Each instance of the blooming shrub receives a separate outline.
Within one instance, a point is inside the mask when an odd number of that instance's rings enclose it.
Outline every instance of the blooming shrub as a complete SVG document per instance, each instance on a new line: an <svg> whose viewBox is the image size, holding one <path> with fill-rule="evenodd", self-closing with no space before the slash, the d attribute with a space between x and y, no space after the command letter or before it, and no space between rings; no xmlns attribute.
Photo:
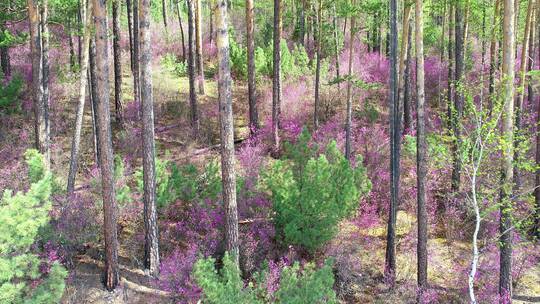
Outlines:
<svg viewBox="0 0 540 304"><path fill-rule="evenodd" d="M197 283L202 288L202 303L234 304L273 303L290 303L294 304L313 303L337 303L335 293L332 289L334 281L330 262L325 263L321 268L317 269L314 264L309 263L300 268L299 262L290 266L286 265L280 270L274 263L267 269L258 274L256 280L245 286L240 274L240 271L226 252L222 262L224 266L218 272L215 268L216 261L214 258L200 259L195 263L193 274Z"/></svg>
<svg viewBox="0 0 540 304"><path fill-rule="evenodd" d="M359 165L354 169L338 149L335 142L331 142L327 147L325 153L318 156L316 147L309 145L310 135L305 129L297 144L289 146L288 159L275 161L263 175L261 184L263 189L267 190L270 194L275 214L274 223L277 235L284 244L300 245L312 253L332 238L337 232L337 226L341 220L352 215L358 206L360 197L369 192L371 184L366 175L365 167Z"/></svg>
<svg viewBox="0 0 540 304"><path fill-rule="evenodd" d="M0 201L0 303L57 303L62 295L65 285L64 280L68 272L56 261L44 269L40 269L41 263L48 263L42 259L33 245L40 239L40 230L48 224L50 219L49 214L51 207L50 197L52 189L52 177L50 173L42 171L40 176L34 170L32 178L40 179L33 183L26 193L19 192L14 195L11 190L5 190ZM31 158L34 163L39 155L33 151L26 154L36 156Z"/></svg>

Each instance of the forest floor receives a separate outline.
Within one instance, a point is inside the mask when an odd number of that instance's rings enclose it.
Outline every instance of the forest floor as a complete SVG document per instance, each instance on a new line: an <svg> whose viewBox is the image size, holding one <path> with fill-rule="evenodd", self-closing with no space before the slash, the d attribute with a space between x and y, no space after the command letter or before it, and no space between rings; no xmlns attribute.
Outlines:
<svg viewBox="0 0 540 304"><path fill-rule="evenodd" d="M334 241L341 249L337 256L343 255L348 272L338 283L339 295L343 303L415 303L416 258L414 249L399 251L399 246L411 246L415 238L407 237L415 234L415 216L400 212L398 218L398 287L390 290L382 279L384 261L385 235L386 227L382 225L367 229L361 229L351 223L346 222L341 225L340 232ZM190 136L188 124L189 119L188 90L188 81L186 77L179 77L164 69L159 63L154 68L154 94L156 118L156 134L159 156L178 163L193 162L200 164L213 157L218 156L217 146L219 134L216 84L210 72L207 76L205 97L200 97L200 105L204 113L217 113L201 120L202 139L196 142L187 140ZM170 294L155 287L155 281L144 274L136 258L137 254L131 251L130 245L123 244L122 240L131 237L120 235L120 247L121 280L120 287L112 293L105 290L101 282L102 267L101 248L92 246L84 253L74 257L73 268L62 303L174 303L174 299ZM468 301L458 295L463 295L455 283L455 273L450 273L453 265L458 262L464 267L469 264L470 244L459 241L449 241L443 238L433 238L429 240L430 263L438 266L429 268L429 279L434 289L445 290L448 296L443 303L463 303ZM515 290L515 303L540 303L540 267L536 267L524 275ZM244 113L235 117L236 137L242 139L248 135L246 124L246 89L244 85L234 84L234 113ZM91 135L91 116L85 118L84 136L86 140L82 162L90 165L93 161ZM124 98L132 101L131 90L132 81L128 71L124 71ZM62 151L69 152L70 136L58 136L62 146ZM58 168L67 168L66 164L59 160L68 160L67 155L62 155L56 163ZM73 109L76 102L72 101L66 108ZM466 281L461 281L459 288L466 286ZM73 117L73 111L65 115ZM123 233L130 233L127 228ZM355 265L346 265L351 262Z"/></svg>

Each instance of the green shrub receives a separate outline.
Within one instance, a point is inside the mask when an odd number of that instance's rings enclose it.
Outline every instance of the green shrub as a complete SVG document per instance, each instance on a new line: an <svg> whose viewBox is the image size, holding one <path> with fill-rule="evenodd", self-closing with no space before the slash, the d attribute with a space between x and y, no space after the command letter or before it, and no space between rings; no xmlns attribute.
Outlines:
<svg viewBox="0 0 540 304"><path fill-rule="evenodd" d="M43 158L39 151L35 149L27 149L24 154L25 160L28 167L28 174L30 183L36 183L42 179L45 173L45 166Z"/></svg>
<svg viewBox="0 0 540 304"><path fill-rule="evenodd" d="M215 258L199 259L195 264L193 270L193 275L197 284L203 291L201 299L202 303L211 304L249 304L264 303L255 297L253 286L249 285L244 288L244 284L241 277L239 268L226 253L223 259L223 268L218 272L215 268Z"/></svg>
<svg viewBox="0 0 540 304"><path fill-rule="evenodd" d="M242 79L247 79L247 54L246 47L236 42L234 35L230 35L229 38L230 61L231 65L231 69L234 75Z"/></svg>
<svg viewBox="0 0 540 304"><path fill-rule="evenodd" d="M176 55L171 53L168 53L163 56L161 62L164 68L175 75L179 77L182 77L187 75L187 67L185 63L179 59Z"/></svg>
<svg viewBox="0 0 540 304"><path fill-rule="evenodd" d="M44 262L36 252L32 245L38 241L40 232L50 221L49 212L51 208L52 175L48 172L30 169L32 179L41 176L39 180L34 182L26 193L19 192L14 195L11 190L4 191L0 203L0 303L58 303L63 293L67 271L55 261L50 271L46 274L41 273L39 267ZM26 151L27 159L30 159L29 164L39 167L37 159L40 155L32 151ZM32 286L34 282L39 282L38 286Z"/></svg>
<svg viewBox="0 0 540 304"><path fill-rule="evenodd" d="M21 104L19 98L24 84L23 79L20 75L16 74L11 80L4 84L4 80L0 80L0 112L4 112L9 114L21 111Z"/></svg>
<svg viewBox="0 0 540 304"><path fill-rule="evenodd" d="M240 271L226 252L223 261L223 268L219 271L215 269L216 260L214 258L200 259L194 264L193 276L197 284L202 290L202 303L213 304L243 304L272 303L293 304L316 303L337 303L335 293L332 288L334 281L331 265L328 261L319 270L310 262L302 267L297 263L292 266L286 266L279 272L279 281L268 281L276 278L269 277L269 270L265 269L260 273L255 275L255 281L251 282L246 286L242 280ZM269 293L268 286L279 283L279 288L273 294Z"/></svg>
<svg viewBox="0 0 540 304"><path fill-rule="evenodd" d="M205 167L202 173L192 164L188 164L180 167L173 163L161 160L156 158L156 201L158 207L164 207L177 200L202 202L206 199L216 200L222 192L221 183L220 168L218 163L214 161L208 163ZM138 169L135 173L135 179L139 193L143 193L143 173L142 169Z"/></svg>
<svg viewBox="0 0 540 304"><path fill-rule="evenodd" d="M120 204L126 204L131 202L131 188L127 185L125 175L125 170L124 163L120 155L116 155L114 159L114 175L116 194L115 192L116 197L116 201Z"/></svg>
<svg viewBox="0 0 540 304"><path fill-rule="evenodd" d="M361 157L357 160L358 166L353 168L338 149L334 141L327 146L325 153L318 155L318 148L309 144L310 135L305 128L296 145L289 145L287 155L289 159L274 161L262 175L261 187L270 194L275 214L274 221L277 236L284 245L300 245L312 253L332 238L337 232L339 222L353 214L359 205L359 199L370 190L371 184L367 176L365 168L361 165Z"/></svg>

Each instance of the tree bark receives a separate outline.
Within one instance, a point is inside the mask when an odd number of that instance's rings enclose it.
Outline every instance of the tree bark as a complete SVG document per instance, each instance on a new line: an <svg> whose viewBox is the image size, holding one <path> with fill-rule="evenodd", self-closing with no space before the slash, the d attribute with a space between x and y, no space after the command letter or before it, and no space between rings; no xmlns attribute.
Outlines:
<svg viewBox="0 0 540 304"><path fill-rule="evenodd" d="M137 114L139 118L141 115L142 106L140 100L140 84L139 49L140 45L139 38L139 0L133 0L133 59L133 79L134 83L133 87L134 101L137 108Z"/></svg>
<svg viewBox="0 0 540 304"><path fill-rule="evenodd" d="M127 15L128 29L129 41L130 61L130 67L133 74L134 68L134 62L136 59L134 56L133 35L133 30L132 13L133 7L131 1L132 0L126 0Z"/></svg>
<svg viewBox="0 0 540 304"><path fill-rule="evenodd" d="M412 110L410 86L411 86L410 72L411 64L411 49L412 43L408 43L408 48L406 56L405 65L404 77L403 100L403 106L404 110L403 111L404 120L403 127L404 125L403 132L405 133L412 129ZM408 40L412 42L411 40L412 34L412 25L413 24L409 23Z"/></svg>
<svg viewBox="0 0 540 304"><path fill-rule="evenodd" d="M424 82L424 57L423 34L423 0L416 0L415 15L415 25L416 33L415 37L416 45L416 59L417 71L416 76L417 96L417 219L418 225L417 260L417 281L419 293L419 299L418 303L424 303L423 293L427 287L427 265L428 267L427 242L428 237L427 228L427 220L426 197L425 187L427 171L427 152L425 122L425 105Z"/></svg>
<svg viewBox="0 0 540 304"><path fill-rule="evenodd" d="M91 6L91 1L82 0L81 7L81 19L84 20L82 49L81 58L79 90L79 97L76 117L74 134L72 139L71 152L70 165L67 184L67 191L68 195L72 194L74 190L74 185L78 167L78 161L82 126L84 115L84 111L86 96L86 90L88 83L88 62L90 39L91 21L92 23L91 14L92 9Z"/></svg>
<svg viewBox="0 0 540 304"><path fill-rule="evenodd" d="M305 16L306 4L306 0L300 0L301 4L301 9L299 9L298 23L299 23L299 32L298 36L300 44L305 47L305 31L306 33L305 26Z"/></svg>
<svg viewBox="0 0 540 304"><path fill-rule="evenodd" d="M100 168L100 159L99 138L99 134L97 128L97 108L98 98L97 85L96 83L97 79L96 56L96 52L95 39L91 38L90 44L89 57L89 69L88 71L90 83L89 84L89 95L91 104L92 116L93 129L94 149L94 154L96 163ZM91 10L87 13L91 15Z"/></svg>
<svg viewBox="0 0 540 304"><path fill-rule="evenodd" d="M199 94L205 94L205 88L204 69L203 65L202 42L202 31L201 27L202 19L202 7L201 0L195 0L195 23L196 45L196 62L197 72L198 88Z"/></svg>
<svg viewBox="0 0 540 304"><path fill-rule="evenodd" d="M46 169L50 169L49 135L48 108L48 103L46 102L43 84L44 84L43 47L43 34L41 8L37 0L27 0L29 23L31 57L32 69L32 94L35 119L34 123L35 133L35 146L44 156Z"/></svg>
<svg viewBox="0 0 540 304"><path fill-rule="evenodd" d="M348 66L348 70L347 93L347 105L345 133L346 133L345 155L346 159L350 161L352 157L352 141L351 137L352 119L352 84L351 80L352 74L352 62L354 46L354 34L355 20L352 14L350 18L349 41L349 53ZM353 6L356 2L353 0Z"/></svg>
<svg viewBox="0 0 540 304"><path fill-rule="evenodd" d="M454 54L454 43L455 35L454 31L455 27L454 26L455 8L453 3L449 3L449 9L448 28L449 26L448 35L448 72L447 105L448 125L448 129L452 131L453 123L453 119L454 119L452 102L454 99L454 74L455 76L454 67L454 63L455 59Z"/></svg>
<svg viewBox="0 0 540 304"><path fill-rule="evenodd" d="M281 52L280 47L282 27L282 20L281 16L282 12L281 4L281 0L274 0L274 22L273 45L273 83L272 106L272 128L274 152L278 154L280 147L280 142L279 131L280 125L281 103L282 96L281 79Z"/></svg>
<svg viewBox="0 0 540 304"><path fill-rule="evenodd" d="M540 169L535 171L535 188L534 192L535 200L535 208L534 223L532 233L537 239L540 239ZM536 141L536 152L535 159L537 168L540 168L540 104L540 98L538 103L536 104L537 108L537 118ZM538 62L540 62L540 38L540 24L537 33L537 37L535 38L539 40L538 47ZM533 89L529 89L529 102L534 103ZM540 20L540 6L537 6L537 20ZM531 47L532 53L530 57L531 66L534 59L534 52ZM532 87L531 82L529 82L529 87Z"/></svg>
<svg viewBox="0 0 540 304"><path fill-rule="evenodd" d="M454 160L453 161L452 176L451 187L452 191L459 191L461 183L461 168L462 166L459 154L459 148L461 145L461 119L463 112L464 97L463 86L464 62L463 45L463 28L462 3L458 2L455 5L455 55L454 100L454 104L452 126L454 134L453 155Z"/></svg>
<svg viewBox="0 0 540 304"><path fill-rule="evenodd" d="M162 0L162 14L164 26L166 33L168 32L168 26L167 15L166 0Z"/></svg>
<svg viewBox="0 0 540 304"><path fill-rule="evenodd" d="M321 36L322 22L321 18L322 16L322 0L318 0L318 7L316 13L316 26L317 36L315 41L316 45L316 66L315 85L314 108L314 115L313 119L314 123L314 128L317 129L319 125L319 110L320 88L320 79L321 61L321 57L322 53L321 48L322 41L321 43L322 34Z"/></svg>
<svg viewBox="0 0 540 304"><path fill-rule="evenodd" d="M96 61L97 75L96 80L98 100L97 103L97 127L99 135L99 143L101 170L104 222L105 255L104 282L106 288L111 291L117 287L119 280L118 249L114 180L113 151L112 146L109 103L109 79L108 54L107 23L106 0L93 0L93 10L96 48Z"/></svg>
<svg viewBox="0 0 540 304"><path fill-rule="evenodd" d="M256 98L255 59L254 29L253 14L253 0L246 0L246 37L248 66L248 91L249 113L250 129L252 134L259 128L258 115L257 102Z"/></svg>
<svg viewBox="0 0 540 304"><path fill-rule="evenodd" d="M396 252L395 236L397 209L399 198L399 162L400 138L401 134L400 129L400 119L398 93L398 89L397 68L398 68L397 55L398 36L397 29L397 0L390 0L390 9L389 13L390 25L389 37L390 77L389 86L390 130L390 149L391 153L390 162L391 188L391 197L388 222L386 251L385 262L385 277L392 286L395 284L396 272Z"/></svg>
<svg viewBox="0 0 540 304"><path fill-rule="evenodd" d="M123 122L122 111L123 113L122 98L122 81L121 60L120 37L121 39L120 23L119 19L120 11L120 0L113 0L112 6L113 24L113 46L114 68L114 77L115 89L114 93L115 99L115 119L118 125L122 126Z"/></svg>
<svg viewBox="0 0 540 304"><path fill-rule="evenodd" d="M340 61L339 55L340 57L339 46L338 31L337 16L336 5L334 1L333 6L333 33L335 46L334 49L335 56L336 74L336 79L340 78ZM340 82L338 82L338 90L340 90L341 86Z"/></svg>
<svg viewBox="0 0 540 304"><path fill-rule="evenodd" d="M191 125L193 129L194 137L197 137L199 133L199 121L196 89L195 86L195 43L194 7L194 2L198 0L186 0L188 11L188 64L189 86L190 105L191 121Z"/></svg>
<svg viewBox="0 0 540 304"><path fill-rule="evenodd" d="M182 21L180 6L180 1L182 0L177 0L176 5L176 11L177 13L179 26L181 35L182 51L182 60L185 64L186 62L186 54L185 39L183 26Z"/></svg>
<svg viewBox="0 0 540 304"><path fill-rule="evenodd" d="M1 57L0 63L2 70L3 74L6 76L11 76L11 62L10 58L9 47L1 47L0 50L0 59Z"/></svg>
<svg viewBox="0 0 540 304"><path fill-rule="evenodd" d="M223 194L223 200L225 208L226 218L225 230L226 232L226 248L233 258L236 264L239 265L238 259L239 255L238 226L238 220L236 196L236 184L234 138L233 113L232 106L232 94L231 90L232 82L230 73L228 25L227 6L225 0L217 0L217 5L215 13L216 25L216 40L219 64L218 75L219 106L220 112L221 158Z"/></svg>
<svg viewBox="0 0 540 304"><path fill-rule="evenodd" d="M140 0L140 9L139 13L140 27L140 41L141 91L142 115L143 170L144 204L145 248L144 266L151 276L157 277L159 273L160 260L159 253L159 245L156 202L156 180L155 157L154 126L152 71L151 63L152 55L150 24L150 0Z"/></svg>
<svg viewBox="0 0 540 304"><path fill-rule="evenodd" d="M528 3L527 13L523 38L520 62L519 77L519 85L517 91L517 97L515 105L515 130L518 136L514 139L515 159L520 160L520 152L518 148L520 140L519 138L519 134L522 128L522 115L525 92L526 84L526 71L528 63L528 54L529 40L531 32L531 21L535 3L535 0L529 0ZM521 178L519 170L515 165L513 174L514 182L514 190L518 194L521 187Z"/></svg>
<svg viewBox="0 0 540 304"><path fill-rule="evenodd" d="M498 55L497 44L498 22L500 7L500 0L495 0L495 7L493 19L492 24L491 36L490 49L490 63L489 70L488 107L488 113L491 118L493 108L493 102L495 98L495 73L497 69L497 59Z"/></svg>
<svg viewBox="0 0 540 304"><path fill-rule="evenodd" d="M505 143L503 149L503 185L501 193L500 222L500 258L499 291L500 303L511 303L512 287L512 238L511 221L512 205L511 201L513 176L513 128L514 120L513 116L514 106L514 89L515 65L515 40L514 25L515 19L514 4L514 0L504 0L503 39L503 62L502 66L503 92L503 111L502 134Z"/></svg>
<svg viewBox="0 0 540 304"><path fill-rule="evenodd" d="M409 29L410 13L413 5L408 5L404 7L402 26L402 40L399 61L399 69L398 67L399 77L398 81L399 103L400 107L403 103L403 109L404 123L408 123L404 127L404 132L407 132L410 127L410 120L406 117L405 112L405 102L404 104L405 96L405 68L406 60L408 57L408 53L409 48L408 45L412 42L409 42ZM400 116L402 113L400 108Z"/></svg>

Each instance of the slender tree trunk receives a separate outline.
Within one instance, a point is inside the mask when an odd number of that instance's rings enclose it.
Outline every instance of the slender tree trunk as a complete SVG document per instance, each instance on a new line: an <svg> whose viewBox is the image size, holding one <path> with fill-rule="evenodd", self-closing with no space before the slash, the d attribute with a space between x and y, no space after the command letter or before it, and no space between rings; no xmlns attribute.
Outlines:
<svg viewBox="0 0 540 304"><path fill-rule="evenodd" d="M141 50L140 60L141 84L142 120L143 166L144 202L145 250L144 265L145 269L152 277L158 277L160 263L158 229L156 203L156 180L155 157L154 128L153 97L152 74L152 67L151 65L152 53L150 26L151 17L150 14L150 0L140 0L140 9L139 13L140 27L140 44ZM165 3L163 3L163 9L165 9Z"/></svg>
<svg viewBox="0 0 540 304"><path fill-rule="evenodd" d="M133 27L132 14L133 8L131 0L126 0L127 15L128 27L129 42L130 60L130 67L133 74L134 70L134 62L136 59L134 55L133 34Z"/></svg>
<svg viewBox="0 0 540 304"><path fill-rule="evenodd" d="M201 0L195 0L195 23L196 45L196 62L197 72L198 88L199 94L205 94L205 88L204 69L203 65L202 42L202 31L201 27L202 19L202 7Z"/></svg>
<svg viewBox="0 0 540 304"><path fill-rule="evenodd" d="M390 117L391 159L390 163L391 187L391 197L388 222L386 251L385 264L385 276L392 286L395 284L396 272L396 249L395 236L397 209L399 198L399 162L400 138L401 134L400 129L400 115L399 110L397 68L398 68L397 55L398 36L397 29L397 0L390 0L389 22L390 34L389 39L390 67L389 98Z"/></svg>
<svg viewBox="0 0 540 304"><path fill-rule="evenodd" d="M97 77L96 81L98 97L97 108L97 127L99 135L99 144L101 169L102 189L104 215L105 255L104 279L105 287L110 291L114 290L117 286L119 281L118 248L115 193L114 184L113 154L111 134L109 99L109 79L108 54L107 23L106 0L93 0L93 10L96 48L96 59Z"/></svg>
<svg viewBox="0 0 540 304"><path fill-rule="evenodd" d="M511 303L512 287L512 232L511 227L512 205L511 201L513 176L513 128L514 120L513 116L514 106L514 94L515 56L514 15L514 0L504 0L503 42L503 71L502 75L503 83L503 98L504 103L503 110L502 135L504 138L503 157L504 161L503 170L503 183L501 199L500 216L500 260L499 289L500 303Z"/></svg>
<svg viewBox="0 0 540 304"><path fill-rule="evenodd" d="M218 76L219 106L220 111L221 159L222 172L223 200L225 208L226 218L225 230L226 232L226 248L233 258L237 266L238 264L239 251L238 230L238 218L236 196L236 184L234 138L233 113L232 106L232 82L230 73L228 25L227 6L225 0L217 0L217 5L215 13L216 25L217 32L216 39L219 63Z"/></svg>
<svg viewBox="0 0 540 304"><path fill-rule="evenodd" d="M255 50L254 37L253 9L253 0L246 0L246 37L248 66L248 91L249 113L250 129L252 133L259 128L258 115L257 102L256 98L255 69L255 61L254 54Z"/></svg>
<svg viewBox="0 0 540 304"><path fill-rule="evenodd" d="M194 137L197 137L199 133L199 121L196 89L195 88L195 39L194 10L194 4L193 2L198 0L186 0L188 11L188 63L189 85L190 106L191 114L191 124L194 133Z"/></svg>
<svg viewBox="0 0 540 304"><path fill-rule="evenodd" d="M209 40L210 44L213 43L214 31L214 25L213 14L212 1L208 1L209 11Z"/></svg>
<svg viewBox="0 0 540 304"><path fill-rule="evenodd" d="M49 109L49 104L50 94L49 90L50 76L49 53L49 37L48 14L48 0L42 0L40 9L41 19L41 31L40 35L41 39L41 50L42 80L41 78L42 83L43 93L42 97L43 99L42 103L44 107L45 125L45 148L44 152L46 168L51 169L51 154L50 150L51 140L50 130Z"/></svg>
<svg viewBox="0 0 540 304"><path fill-rule="evenodd" d="M306 4L306 0L300 0L300 3L301 7L298 11L299 14L298 19L298 23L299 31L298 35L299 43L303 46L305 46L305 16Z"/></svg>
<svg viewBox="0 0 540 304"><path fill-rule="evenodd" d="M120 14L120 0L113 0L112 6L113 24L113 46L114 68L114 77L115 89L114 93L115 99L115 120L121 127L123 123L122 113L123 111L122 100L122 82L121 61L121 57L120 40L121 36L119 16Z"/></svg>
<svg viewBox="0 0 540 304"><path fill-rule="evenodd" d="M409 42L409 29L410 13L413 5L408 5L404 7L402 27L402 40L399 61L399 75L398 82L399 102L400 108L403 103L403 112L399 109L401 115L405 116L405 107L404 102L405 98L404 93L405 95L405 64L408 57L407 53L409 49L408 45L413 42ZM404 132L407 132L410 127L410 119L408 122L408 126L404 126ZM404 117L404 122L407 122L408 118Z"/></svg>
<svg viewBox="0 0 540 304"><path fill-rule="evenodd" d="M97 105L98 101L97 82L96 53L95 39L91 38L90 44L89 57L89 68L88 72L89 76L89 95L91 103L92 116L93 130L94 148L94 152L96 163L100 168L100 160L99 137L99 133L97 129ZM91 14L91 11L88 11L88 14Z"/></svg>
<svg viewBox="0 0 540 304"><path fill-rule="evenodd" d="M403 106L404 110L403 111L404 115L403 132L408 132L412 127L412 111L410 86L411 86L410 72L411 60L411 52L412 40L411 41L412 33L412 25L413 24L409 23L408 39L411 43L408 43L408 48L406 56L405 65L404 77L403 100Z"/></svg>
<svg viewBox="0 0 540 304"><path fill-rule="evenodd" d="M540 169L537 169L535 176L535 215L533 232L537 239L540 239ZM537 168L540 168L540 97L537 106L537 119L536 142L536 162ZM537 31L538 47L538 62L540 62L540 24ZM538 8L537 18L540 22L540 5ZM530 95L529 100L534 100Z"/></svg>
<svg viewBox="0 0 540 304"><path fill-rule="evenodd" d="M134 83L133 87L134 101L137 107L137 114L140 118L141 114L142 107L140 99L140 84L139 49L140 45L139 40L139 0L133 0L133 79Z"/></svg>
<svg viewBox="0 0 540 304"><path fill-rule="evenodd" d="M346 159L350 161L352 156L352 141L351 137L352 119L352 85L351 81L352 73L352 62L354 46L354 34L355 20L352 15L350 18L349 53L348 66L347 97L347 105L346 122L345 131L346 135L345 154ZM356 1L353 0L353 6Z"/></svg>
<svg viewBox="0 0 540 304"><path fill-rule="evenodd" d="M166 1L167 0L162 0L162 14L164 27L166 34L168 31L167 12Z"/></svg>
<svg viewBox="0 0 540 304"><path fill-rule="evenodd" d="M30 42L32 69L32 91L34 108L35 122L35 146L45 157L46 167L50 170L50 159L48 133L48 104L45 104L43 82L43 61L42 34L40 8L37 0L27 0L30 32Z"/></svg>
<svg viewBox="0 0 540 304"><path fill-rule="evenodd" d="M449 130L452 130L454 116L453 111L452 101L454 100L454 63L455 59L454 54L454 38L455 40L454 26L455 8L453 3L450 3L449 11L448 25L449 29L448 45L448 79L447 100L447 104L448 126Z"/></svg>
<svg viewBox="0 0 540 304"><path fill-rule="evenodd" d="M463 42L463 28L462 3L458 2L455 7L455 68L454 87L455 91L454 100L454 113L452 122L452 126L454 134L453 157L452 179L451 186L452 191L459 191L461 182L460 183L461 175L461 162L459 154L459 148L461 145L461 119L463 112L464 97L463 88L463 71L464 65Z"/></svg>
<svg viewBox="0 0 540 304"><path fill-rule="evenodd" d="M339 58L340 54L339 47L338 30L337 17L336 5L334 1L333 6L333 32L335 47L334 47L336 70L336 79L340 79L340 63ZM341 86L340 82L338 82L338 90L340 90Z"/></svg>
<svg viewBox="0 0 540 304"><path fill-rule="evenodd" d="M497 35L499 26L498 25L500 6L500 0L495 0L495 6L491 33L490 52L489 80L488 114L491 117L493 109L493 102L495 98L495 73L497 69L497 59L498 55L497 44Z"/></svg>
<svg viewBox="0 0 540 304"><path fill-rule="evenodd" d="M182 60L185 64L186 60L186 54L185 39L183 26L182 21L180 6L180 1L182 0L177 0L176 5L176 10L178 18L178 22L179 24L181 37L182 49Z"/></svg>
<svg viewBox="0 0 540 304"><path fill-rule="evenodd" d="M75 69L76 58L73 40L72 30L71 19L69 19L67 27L69 28L69 34L68 39L70 56L69 59L70 57L69 63L70 61L70 67L71 71L74 71Z"/></svg>
<svg viewBox="0 0 540 304"><path fill-rule="evenodd" d="M74 134L72 139L71 152L70 165L67 184L67 193L72 194L74 190L75 179L77 173L80 142L86 96L86 90L88 83L88 62L90 39L91 21L92 23L91 12L92 10L90 1L87 6L86 0L81 0L81 17L84 21L83 32L83 42L81 58L79 90L79 97L76 117Z"/></svg>
<svg viewBox="0 0 540 304"><path fill-rule="evenodd" d="M281 79L281 54L280 47L282 26L281 13L282 15L281 0L274 0L274 20L273 55L273 73L272 118L272 127L274 150L275 154L279 151L280 147L279 129L280 125L281 103L282 96Z"/></svg>
<svg viewBox="0 0 540 304"><path fill-rule="evenodd" d="M0 59L1 57L0 63L2 70L3 74L6 76L11 76L11 62L10 58L9 47L0 47Z"/></svg>
<svg viewBox="0 0 540 304"><path fill-rule="evenodd" d="M520 60L519 79L519 85L517 91L517 97L515 107L515 130L518 136L514 139L515 157L516 161L520 159L520 151L517 149L520 141L519 134L522 128L522 115L525 92L526 84L526 72L528 60L527 54L528 56L529 39L531 32L531 21L535 3L535 0L529 0L528 5L522 45L522 51ZM516 165L513 172L514 184L514 192L519 193L521 186L521 178L519 170Z"/></svg>
<svg viewBox="0 0 540 304"><path fill-rule="evenodd" d="M427 216L425 187L427 171L427 152L425 122L425 105L424 82L424 57L423 34L423 0L416 0L415 15L415 25L416 33L415 37L416 45L416 59L417 71L416 76L417 96L417 213L418 231L417 254L417 281L419 293L419 303L424 303L423 294L427 287L427 263L427 241L428 237L427 228Z"/></svg>
<svg viewBox="0 0 540 304"><path fill-rule="evenodd" d="M316 20L317 26L316 24L317 29L316 48L316 66L315 85L314 108L314 128L317 129L319 125L319 120L320 86L320 78L322 47L321 49L322 41L322 37L321 33L322 25L322 0L318 0L318 4Z"/></svg>

